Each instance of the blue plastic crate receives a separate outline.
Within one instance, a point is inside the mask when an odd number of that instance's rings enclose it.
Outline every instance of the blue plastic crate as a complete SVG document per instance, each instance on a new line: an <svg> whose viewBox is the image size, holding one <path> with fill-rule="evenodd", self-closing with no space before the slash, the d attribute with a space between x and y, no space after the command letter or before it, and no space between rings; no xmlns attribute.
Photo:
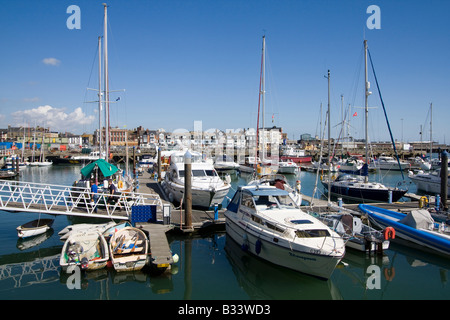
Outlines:
<svg viewBox="0 0 450 320"><path fill-rule="evenodd" d="M131 215L131 224L134 226L136 222L151 222L155 223L157 221L156 218L156 205L139 205L137 206L132 206Z"/></svg>

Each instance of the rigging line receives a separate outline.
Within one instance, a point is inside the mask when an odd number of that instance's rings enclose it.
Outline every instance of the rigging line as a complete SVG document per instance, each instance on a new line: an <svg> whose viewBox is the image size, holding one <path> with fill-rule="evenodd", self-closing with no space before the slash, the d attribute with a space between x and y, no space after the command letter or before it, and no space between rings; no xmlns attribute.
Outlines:
<svg viewBox="0 0 450 320"><path fill-rule="evenodd" d="M92 62L91 68L88 80L86 86L86 88L89 88L91 79L92 78L93 70L95 62L97 59L99 47L97 42L96 48ZM87 94L88 90L85 89L83 101L83 105L85 105L87 102ZM83 124L83 126L85 130L87 129L86 124ZM87 110L82 110L85 111Z"/></svg>
<svg viewBox="0 0 450 320"><path fill-rule="evenodd" d="M374 68L374 67L370 52L368 49L368 53L374 77L377 87L379 95L383 109L388 128L393 146L399 167L401 168L400 162L396 147L394 141L392 133L387 115L387 114L384 103L382 97L377 78ZM402 175L402 179L405 180L403 172L403 170L400 170L400 171Z"/></svg>

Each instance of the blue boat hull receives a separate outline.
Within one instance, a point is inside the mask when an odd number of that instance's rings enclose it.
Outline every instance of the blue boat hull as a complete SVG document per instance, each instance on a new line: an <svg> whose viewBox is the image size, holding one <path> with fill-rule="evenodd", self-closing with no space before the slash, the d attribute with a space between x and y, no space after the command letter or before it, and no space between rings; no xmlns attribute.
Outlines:
<svg viewBox="0 0 450 320"><path fill-rule="evenodd" d="M374 220L383 227L393 227L395 230L395 236L415 243L421 246L429 248L447 256L450 256L450 237L443 234L437 231L427 231L413 228L398 221L402 219L407 215L404 214L385 209L363 204L359 205L360 210L367 214ZM434 227L438 227L436 223Z"/></svg>

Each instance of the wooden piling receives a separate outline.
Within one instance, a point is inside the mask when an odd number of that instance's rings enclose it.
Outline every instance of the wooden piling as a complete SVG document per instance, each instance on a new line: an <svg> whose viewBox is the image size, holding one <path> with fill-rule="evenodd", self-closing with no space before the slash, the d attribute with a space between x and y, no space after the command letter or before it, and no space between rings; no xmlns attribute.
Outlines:
<svg viewBox="0 0 450 320"><path fill-rule="evenodd" d="M447 200L448 194L448 153L445 151L442 152L441 161L441 196L442 206L444 211L448 211L448 204Z"/></svg>
<svg viewBox="0 0 450 320"><path fill-rule="evenodd" d="M161 182L162 178L161 180L161 149L159 146L157 153L157 168L158 182Z"/></svg>
<svg viewBox="0 0 450 320"><path fill-rule="evenodd" d="M185 207L185 231L193 230L192 225L192 184L191 167L192 157L188 150L184 156L185 166L184 164L185 170L185 178L184 176L185 184L185 193L184 197Z"/></svg>

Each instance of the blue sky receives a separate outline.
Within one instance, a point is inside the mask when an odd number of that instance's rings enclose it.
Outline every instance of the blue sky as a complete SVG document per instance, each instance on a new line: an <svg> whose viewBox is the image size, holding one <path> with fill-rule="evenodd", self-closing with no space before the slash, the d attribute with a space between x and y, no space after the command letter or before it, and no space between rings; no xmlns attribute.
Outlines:
<svg viewBox="0 0 450 320"><path fill-rule="evenodd" d="M110 106L111 126L173 130L181 128L192 131L195 121L202 121L204 128L232 129L256 127L262 36L266 36L267 59L266 74L266 126L280 125L290 138L298 139L301 133L318 134L320 104L327 109L327 70L331 70L331 122L333 127L341 121L341 94L346 108L350 103L359 116L351 117L351 134L357 138L363 138L363 107L363 39L367 39L394 136L397 140L420 141L419 128L423 124L424 140L429 140L429 105L433 102L433 141L450 143L448 122L450 118L449 81L450 61L450 0L417 1L309 0L109 0L108 5L110 90L127 90L112 93L112 99L120 97L120 101ZM103 0L70 1L56 0L2 0L0 8L0 126L30 124L47 125L54 131L93 132L98 126L97 104L88 102L96 99L95 92L86 88L97 88L97 37L103 34ZM370 74L373 95L369 99L371 140L390 140L374 80ZM66 22L71 15L65 12L70 5L78 5L81 11L81 30L67 29ZM381 15L381 29L367 29L366 22L371 15L365 12L370 5L378 5ZM332 135L337 136L337 129L332 129Z"/></svg>

